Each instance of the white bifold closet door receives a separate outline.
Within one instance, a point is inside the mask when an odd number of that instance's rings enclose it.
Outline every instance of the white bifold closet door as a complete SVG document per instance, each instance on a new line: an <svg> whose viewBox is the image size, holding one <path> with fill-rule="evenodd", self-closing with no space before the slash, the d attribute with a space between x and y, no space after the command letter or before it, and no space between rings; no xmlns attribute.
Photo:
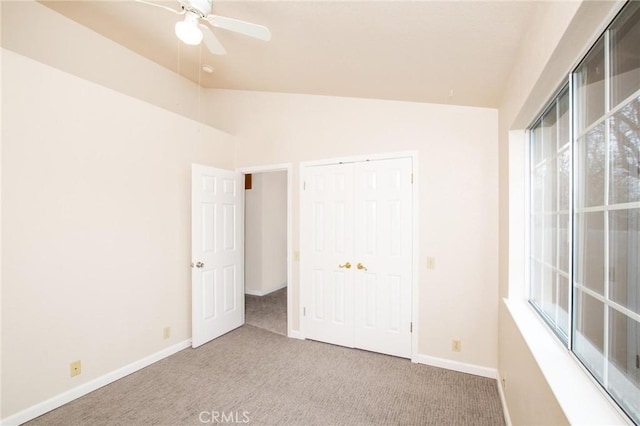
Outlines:
<svg viewBox="0 0 640 426"><path fill-rule="evenodd" d="M412 260L412 158L401 158L321 166L307 167L304 172L305 185L302 196L302 253L303 259L302 282L304 297L303 317L305 334L307 338L350 347L354 347L407 358L411 357Z"/></svg>

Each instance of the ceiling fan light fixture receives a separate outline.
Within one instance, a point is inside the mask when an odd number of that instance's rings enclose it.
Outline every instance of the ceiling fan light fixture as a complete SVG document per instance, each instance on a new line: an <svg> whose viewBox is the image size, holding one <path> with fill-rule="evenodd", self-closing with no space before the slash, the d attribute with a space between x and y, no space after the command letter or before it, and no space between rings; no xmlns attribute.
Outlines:
<svg viewBox="0 0 640 426"><path fill-rule="evenodd" d="M197 45L201 43L203 39L203 35L202 31L198 27L198 18L195 14L191 13L187 13L183 21L178 21L175 25L175 34L180 40L186 44L191 45Z"/></svg>

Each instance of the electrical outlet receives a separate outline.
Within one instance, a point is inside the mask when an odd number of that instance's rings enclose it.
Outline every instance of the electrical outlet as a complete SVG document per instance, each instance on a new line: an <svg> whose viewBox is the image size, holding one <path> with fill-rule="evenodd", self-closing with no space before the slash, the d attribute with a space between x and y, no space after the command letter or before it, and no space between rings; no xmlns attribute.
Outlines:
<svg viewBox="0 0 640 426"><path fill-rule="evenodd" d="M461 350L461 340L457 339L453 339L455 340L452 340L452 351L456 352L460 352Z"/></svg>
<svg viewBox="0 0 640 426"><path fill-rule="evenodd" d="M507 380L506 376L504 377L502 377L501 382L503 390L506 391L507 385Z"/></svg>
<svg viewBox="0 0 640 426"><path fill-rule="evenodd" d="M426 266L428 270L434 270L435 268L435 258L433 257L427 257L426 260Z"/></svg>
<svg viewBox="0 0 640 426"><path fill-rule="evenodd" d="M70 364L70 377L73 377L78 375L81 374L81 362L82 361L78 360L71 363Z"/></svg>
<svg viewBox="0 0 640 426"><path fill-rule="evenodd" d="M171 334L171 327L165 327L163 331L163 338L165 339L169 339Z"/></svg>

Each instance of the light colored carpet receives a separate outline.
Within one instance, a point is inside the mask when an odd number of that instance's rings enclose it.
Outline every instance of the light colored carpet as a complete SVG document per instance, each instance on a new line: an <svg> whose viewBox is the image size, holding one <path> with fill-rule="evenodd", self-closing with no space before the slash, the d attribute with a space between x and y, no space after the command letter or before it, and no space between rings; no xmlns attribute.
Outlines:
<svg viewBox="0 0 640 426"><path fill-rule="evenodd" d="M504 421L495 380L412 363L408 360L311 341L291 339L252 326L246 325L196 349L187 349L40 417L28 425L201 425L200 416L205 411L203 419L211 423L211 411L234 416L234 420L243 421L245 412L251 425L502 425Z"/></svg>
<svg viewBox="0 0 640 426"><path fill-rule="evenodd" d="M263 296L259 296L245 295L245 323L286 336L287 334L287 288L285 288Z"/></svg>

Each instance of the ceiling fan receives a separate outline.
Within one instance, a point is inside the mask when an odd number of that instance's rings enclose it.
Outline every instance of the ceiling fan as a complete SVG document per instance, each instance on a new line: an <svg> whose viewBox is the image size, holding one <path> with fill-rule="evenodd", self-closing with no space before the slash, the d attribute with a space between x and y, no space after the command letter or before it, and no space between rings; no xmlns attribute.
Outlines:
<svg viewBox="0 0 640 426"><path fill-rule="evenodd" d="M185 15L184 20L178 21L175 25L175 32L177 37L186 44L193 45L197 45L203 41L210 52L217 55L223 55L227 52L218 39L211 30L210 26L240 33L260 40L267 41L271 40L271 32L267 27L231 18L211 14L213 0L177 0L181 9L175 9L145 0L136 0L137 2L161 8L179 15Z"/></svg>

